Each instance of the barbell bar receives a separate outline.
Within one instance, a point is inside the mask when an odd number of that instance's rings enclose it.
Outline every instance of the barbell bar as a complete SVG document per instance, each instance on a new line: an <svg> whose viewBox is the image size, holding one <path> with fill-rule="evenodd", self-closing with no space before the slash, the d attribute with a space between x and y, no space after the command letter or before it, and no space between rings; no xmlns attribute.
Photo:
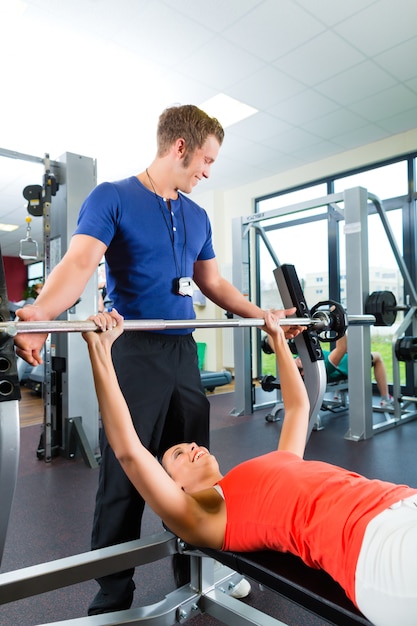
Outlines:
<svg viewBox="0 0 417 626"><path fill-rule="evenodd" d="M148 330L159 331L171 329L208 328L264 327L264 318L233 318L225 320L212 319L204 320L199 319L189 320L166 320L160 319L124 320L124 329L128 331ZM11 337L21 334L48 333L67 333L96 331L97 327L92 320L76 321L55 320L53 321L16 321L0 322L0 333L4 333ZM331 315L324 311L320 311L311 317L293 317L279 319L279 326L300 326L313 327L318 330L331 329ZM371 325L375 323L375 317L371 315L359 315L355 316L347 316L348 325Z"/></svg>

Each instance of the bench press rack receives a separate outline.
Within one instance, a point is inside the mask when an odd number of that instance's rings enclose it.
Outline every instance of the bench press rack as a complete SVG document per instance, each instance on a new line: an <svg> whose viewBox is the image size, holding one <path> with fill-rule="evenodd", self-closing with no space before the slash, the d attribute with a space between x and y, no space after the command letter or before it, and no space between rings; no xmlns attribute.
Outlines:
<svg viewBox="0 0 417 626"><path fill-rule="evenodd" d="M337 626L369 625L368 621L357 611L338 584L324 572L309 568L293 555L266 551L257 553L243 554L197 549L187 546L167 530L161 533L130 542L0 574L0 605L162 559L177 552L191 555L191 583L173 591L159 602L148 606L110 613L55 622L48 626L112 626L128 624L167 626L177 623L182 624L199 613L204 613L223 621L229 626L286 626L283 622L260 611L234 598L230 594L234 586L244 575ZM3 334L0 350L0 559L2 555L17 476L19 449L19 420L18 403L20 391L12 336ZM303 360L306 386L310 402L310 434L325 391L325 373L322 353L315 329L309 328L295 339L297 349ZM309 313L293 266L281 266L273 272L285 307L296 307L298 315L304 317ZM6 321L5 304L7 300L3 268L0 253L0 317Z"/></svg>

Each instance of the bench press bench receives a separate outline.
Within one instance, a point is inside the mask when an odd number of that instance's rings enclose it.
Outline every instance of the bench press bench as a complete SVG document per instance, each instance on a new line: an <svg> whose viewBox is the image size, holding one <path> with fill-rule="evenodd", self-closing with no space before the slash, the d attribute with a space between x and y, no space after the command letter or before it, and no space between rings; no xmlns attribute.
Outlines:
<svg viewBox="0 0 417 626"><path fill-rule="evenodd" d="M354 607L338 584L323 571L309 568L299 558L287 553L264 551L253 553L220 552L216 550L195 548L185 544L169 531L162 532L142 539L13 571L0 574L0 605L95 578L99 576L156 561L178 552L191 555L191 583L173 591L159 602L148 606L94 616L77 618L51 623L47 626L109 626L133 624L167 626L182 623L201 613L212 616L231 626L285 626L284 622L230 596L230 592L243 575L277 593L282 597L336 626L371 626L370 622Z"/></svg>
<svg viewBox="0 0 417 626"><path fill-rule="evenodd" d="M241 554L189 548L169 531L163 531L157 535L13 571L0 574L0 604L4 604L156 561L178 552L191 554L191 582L167 595L164 599L150 606L56 622L48 626L111 626L133 624L168 626L178 623L182 624L199 613L210 615L230 626L286 626L284 622L271 617L230 595L232 589L243 575L261 584L301 607L336 626L371 626L347 598L341 588L326 573L306 567L300 559L291 555L265 551L257 553ZM1 357L11 365L2 376L13 391L0 402L0 525L0 561L2 555L17 476L19 449L19 420L18 403L20 391L12 339L10 337L1 348ZM295 339L298 352L303 360L306 385L310 403L309 436L313 427L315 417L321 405L325 388L325 375L323 359L314 330L307 330ZM292 266L284 266L274 271L284 305L287 309L297 303L297 310L305 309L302 291ZM0 294L4 293L3 301L7 301L4 278L0 272Z"/></svg>

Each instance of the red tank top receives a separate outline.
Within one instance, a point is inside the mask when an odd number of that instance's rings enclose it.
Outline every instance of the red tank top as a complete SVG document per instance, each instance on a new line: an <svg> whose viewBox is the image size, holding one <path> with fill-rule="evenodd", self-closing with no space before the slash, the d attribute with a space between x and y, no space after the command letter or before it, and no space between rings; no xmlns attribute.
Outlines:
<svg viewBox="0 0 417 626"><path fill-rule="evenodd" d="M293 553L298 556L310 567L323 569L342 586L351 600L355 603L355 570L364 533L370 520L396 502L417 493L417 489L376 480L370 480L342 468L318 461L307 461L290 452L276 451L245 462L232 469L220 482L226 504L227 518L223 550L246 552L267 549Z"/></svg>

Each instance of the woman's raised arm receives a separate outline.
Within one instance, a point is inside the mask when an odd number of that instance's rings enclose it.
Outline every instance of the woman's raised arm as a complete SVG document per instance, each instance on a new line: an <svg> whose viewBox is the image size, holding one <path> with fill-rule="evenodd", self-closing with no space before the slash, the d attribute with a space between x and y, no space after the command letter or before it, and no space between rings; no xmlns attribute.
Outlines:
<svg viewBox="0 0 417 626"><path fill-rule="evenodd" d="M309 414L310 407L307 392L303 381L287 342L282 327L276 322L280 317L279 313L268 311L265 317L265 329L271 339L276 357L285 414L278 446L278 450L288 450L303 458L307 438Z"/></svg>
<svg viewBox="0 0 417 626"><path fill-rule="evenodd" d="M123 332L123 317L114 310L110 313L100 313L90 317L101 332L88 332L82 334L88 346L97 396L101 415L108 441L127 476L148 504L172 531L188 541L195 540L197 521L202 516L197 501L182 490L165 471L157 460L142 444L135 430L129 410L119 385L111 357L111 349L114 342Z"/></svg>

